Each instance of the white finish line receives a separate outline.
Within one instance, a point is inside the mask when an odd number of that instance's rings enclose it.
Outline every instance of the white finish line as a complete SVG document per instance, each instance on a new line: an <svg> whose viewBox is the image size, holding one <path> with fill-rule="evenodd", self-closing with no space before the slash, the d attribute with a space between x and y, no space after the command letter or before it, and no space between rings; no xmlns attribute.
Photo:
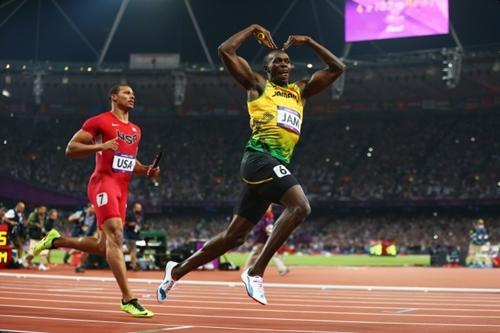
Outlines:
<svg viewBox="0 0 500 333"><path fill-rule="evenodd" d="M378 286L356 285L339 285L305 284L279 283L266 283L265 288L281 288L304 289L335 290L350 290L373 291L405 291L409 292L413 291L426 292L450 292L473 293L500 293L500 288L456 288L434 287L415 287L393 286ZM5 277L31 279L62 280L84 281L105 282L115 282L114 277L101 277L79 276L56 275L42 274L44 275L11 273L0 272L0 277ZM205 281L197 280L180 280L177 284L191 285L214 286L225 286L232 287L242 285L242 282ZM160 282L160 279L149 279L129 278L128 282L139 283L156 284Z"/></svg>

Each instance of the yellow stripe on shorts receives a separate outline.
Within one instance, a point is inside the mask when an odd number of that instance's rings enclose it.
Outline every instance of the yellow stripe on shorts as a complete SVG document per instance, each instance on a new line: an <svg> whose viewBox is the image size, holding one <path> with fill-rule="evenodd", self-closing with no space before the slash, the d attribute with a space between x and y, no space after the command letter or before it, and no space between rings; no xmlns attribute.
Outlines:
<svg viewBox="0 0 500 333"><path fill-rule="evenodd" d="M252 185L256 185L268 182L273 180L273 177L268 178L263 180L257 181L250 181L244 178L242 178L243 181L248 184Z"/></svg>

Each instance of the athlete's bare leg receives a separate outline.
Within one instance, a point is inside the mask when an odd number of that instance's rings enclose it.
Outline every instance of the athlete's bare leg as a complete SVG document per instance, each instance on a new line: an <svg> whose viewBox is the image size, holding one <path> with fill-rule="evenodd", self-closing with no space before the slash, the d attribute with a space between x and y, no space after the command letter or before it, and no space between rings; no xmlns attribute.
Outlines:
<svg viewBox="0 0 500 333"><path fill-rule="evenodd" d="M63 237L58 238L53 241L53 248L70 248L85 252L99 255L106 256L106 237L102 232L98 232L98 238L89 236L85 237L73 237L69 238Z"/></svg>
<svg viewBox="0 0 500 333"><path fill-rule="evenodd" d="M106 259L113 273L122 293L122 298L124 302L130 301L133 297L127 281L125 261L124 259L122 246L123 242L123 226L120 218L110 218L104 222L102 230L106 237Z"/></svg>
<svg viewBox="0 0 500 333"><path fill-rule="evenodd" d="M245 270L250 267L253 266L256 260L260 254L263 248L264 244L262 243L258 243L254 245L249 255L244 267Z"/></svg>
<svg viewBox="0 0 500 333"><path fill-rule="evenodd" d="M286 191L281 200L281 202L285 208L285 209L275 224L272 233L265 244L263 249L253 266L249 268L248 274L251 276L263 276L265 270L269 262L278 249L279 249L296 227L305 220L310 213L311 209L308 200L303 191L300 185L295 185Z"/></svg>
<svg viewBox="0 0 500 333"><path fill-rule="evenodd" d="M255 224L248 220L235 214L232 221L228 228L211 239L199 250L188 258L173 268L172 273L172 279L177 280L198 267L207 263L225 253L229 250L243 244L246 235L251 231Z"/></svg>
<svg viewBox="0 0 500 333"><path fill-rule="evenodd" d="M103 222L103 226L98 238L93 237L67 238L62 237L54 240L53 247L66 247L76 249L85 252L106 256L107 261L122 292L122 297L124 302L128 302L133 298L127 282L125 262L123 256L122 244L123 242L123 230L122 223L120 218L111 218Z"/></svg>

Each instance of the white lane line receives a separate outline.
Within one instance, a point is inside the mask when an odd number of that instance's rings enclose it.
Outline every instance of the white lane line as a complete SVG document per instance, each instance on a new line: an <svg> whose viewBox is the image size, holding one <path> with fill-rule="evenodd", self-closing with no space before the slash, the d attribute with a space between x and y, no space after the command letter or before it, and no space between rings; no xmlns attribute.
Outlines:
<svg viewBox="0 0 500 333"><path fill-rule="evenodd" d="M28 319L39 319L57 321L89 322L103 324L137 325L154 326L161 326L165 328L139 331L135 332L156 332L160 330L169 330L164 326L171 326L175 329L182 328L195 328L214 329L225 330L248 331L278 332L303 333L358 333L351 331L330 331L316 330L312 331L308 330L298 330L282 329L250 328L241 327L223 326L194 325L184 326L160 324L158 323L134 322L127 321L127 322L103 320L96 320L78 319L55 317L43 317L19 315L4 315L0 314L0 317ZM3 328L1 332L7 331L5 332L38 333L49 333L47 332L23 331L17 330L4 330Z"/></svg>
<svg viewBox="0 0 500 333"><path fill-rule="evenodd" d="M367 301L331 301L325 304L326 301L317 301L313 302L304 300L301 304L293 304L285 299L273 298L272 306L278 306L298 308L350 308L359 309L400 309L403 307L396 304L413 305L418 305L420 310L437 311L459 311L482 312L500 312L500 309L491 309L491 304L476 303L463 305L465 308L455 308L460 305L452 303L420 302L389 302ZM224 304L249 305L248 297L244 296L237 298L223 298L228 299L243 300L241 301L224 301L205 299L202 297L190 296L192 297L179 297L173 294L170 301L176 304L181 303ZM2 291L3 296L4 294L17 295L12 299L19 300L20 295L36 296L45 297L49 296L59 298L64 298L69 295L63 294L55 294L45 293L35 294L32 292L8 291ZM113 300L119 298L119 293L115 293L108 296L90 295L86 294L78 295L79 298ZM351 304L371 304L392 305L390 306L375 306L349 305ZM142 298L145 301L151 301L151 297L146 296ZM452 308L443 308L442 306L452 306ZM474 305L474 309L469 307ZM155 300L152 304L156 304ZM434 306L440 306L437 308ZM201 298L204 300L199 300ZM282 300L282 302L277 301ZM312 304L307 303L312 302Z"/></svg>
<svg viewBox="0 0 500 333"><path fill-rule="evenodd" d="M426 294L411 292L396 292L392 291L384 292L352 291L335 291L335 293L330 293L326 294L320 291L312 293L308 292L308 298L312 299L310 296L318 296L313 299L322 299L322 298L331 299L360 299L360 300L377 298L377 300L388 299L392 301L402 298L406 301L410 300L428 300L426 301L436 300L461 303L459 305L469 300L480 301L483 303L494 303L493 305L500 304L500 298L496 299L492 299L495 295L490 294L484 298L485 293L480 296L467 295L463 293L450 295L450 293L439 293L440 295L425 293ZM228 290L226 286L212 288L210 292L205 288L199 288L192 286L184 286L184 288L176 291L176 295L188 295L192 294L197 295L238 295L238 291L232 292L221 292L218 290ZM279 296L286 292L286 298L302 298L303 294L295 294L287 290L279 289L267 291L268 296L278 295ZM19 286L20 282L10 283L5 283L2 281L3 286L0 286L0 289L17 289L22 290L26 288ZM29 281L22 281L30 284L30 288L38 286L43 289L53 284L49 282L41 283L29 283ZM67 288L63 289L47 289L50 290L60 290L66 292L74 292L80 288L75 287L74 289ZM147 292L145 288L132 289L137 292ZM55 286L61 287L60 282L56 282ZM101 288L89 288L85 290L96 289L103 289ZM348 296L343 296L351 292ZM115 293L108 292L110 295ZM88 281L89 284L94 281ZM200 292L194 293L195 290ZM406 296L403 294L411 294ZM111 283L115 283L113 280ZM85 287L81 287L83 290Z"/></svg>
<svg viewBox="0 0 500 333"><path fill-rule="evenodd" d="M448 298L431 299L408 297L403 298L387 297L338 297L333 295L322 297L309 297L304 300L302 295L298 297L291 293L283 294L268 293L268 298L272 298L273 302L280 301L298 304L299 302L293 302L294 299L299 299L302 304L312 303L331 304L345 303L364 304L387 304L398 305L396 304L417 306L426 305L459 306L491 307L494 306L500 306L500 301L475 299L464 300ZM172 294L171 299L179 300L192 299L205 299L209 302L217 303L217 301L224 293L193 293L180 290L176 290L174 294ZM51 292L64 292L81 297L91 297L92 295L101 296L106 295L113 296L117 294L118 288L115 292L111 291L94 291L90 289L102 290L100 288L77 288L73 289L45 289ZM223 298L227 300L242 300L247 298L243 292L232 294ZM7 293L13 290L26 290L26 287L6 287L0 286L0 290L6 290ZM35 288L38 294L46 294L39 288ZM151 298L153 295L145 293L141 297ZM139 291L146 292L146 288ZM34 295L34 292L30 292L29 295ZM399 309L403 306L397 306Z"/></svg>
<svg viewBox="0 0 500 333"><path fill-rule="evenodd" d="M381 291L414 291L431 292L435 291L439 292L488 293L500 293L500 288L450 288L428 287L413 287L391 286L346 285L333 285L311 284L306 284L266 283L266 288L318 289L325 290L358 290ZM43 274L45 275L28 274L10 273L0 272L0 276L33 279L43 279L83 281L94 281L113 282L116 280L112 277L106 277L74 276ZM200 281L202 280L181 280L177 284L212 286L231 286L242 285L242 282ZM130 282L155 284L160 282L160 279L146 279L130 278Z"/></svg>
<svg viewBox="0 0 500 333"><path fill-rule="evenodd" d="M128 316L126 321L118 321L104 320L82 319L74 318L48 317L44 315L37 316L17 315L13 315L9 314L9 315L0 314L0 317L26 319L45 320L68 321L90 323L109 324L132 325L155 326L166 327L170 326L174 327L179 325L172 325L160 323L152 323L144 321L137 322L131 321ZM17 330L13 332L18 332Z"/></svg>
<svg viewBox="0 0 500 333"><path fill-rule="evenodd" d="M464 316L454 315L415 314L393 313L350 312L306 311L275 310L271 309L239 308L227 308L213 307L193 306L163 305L162 308L181 309L188 310L215 310L224 312L237 311L237 312L280 313L311 314L348 315L382 317L401 317L426 318L430 317L434 318L481 319L500 319L500 316L480 316L468 315ZM323 322L323 319L307 318L294 318L292 319L277 317L268 318L264 317L240 317L203 315L186 313L187 314L170 313L169 314L156 311L156 316L168 316L172 315L187 316L207 318L235 318L257 320L286 320L314 322ZM0 307L31 309L40 309L70 311L99 312L108 312L113 313L118 312L113 310L99 310L84 308L49 307L22 305L7 305L1 304ZM67 301L51 301L55 303L90 304L96 304L91 302ZM115 303L99 303L102 305L115 305Z"/></svg>
<svg viewBox="0 0 500 333"><path fill-rule="evenodd" d="M179 326L175 327L161 329L164 331L170 331L186 329L194 328L194 326Z"/></svg>
<svg viewBox="0 0 500 333"><path fill-rule="evenodd" d="M0 326L0 332L3 333L9 332L18 333L47 333L49 332L37 331L16 330L14 330L2 328Z"/></svg>
<svg viewBox="0 0 500 333"><path fill-rule="evenodd" d="M406 314L406 313L418 310L414 308L404 308L406 309L397 308L392 311L372 312L332 311L324 311L312 310L308 311L304 310L291 310L287 309L279 310L271 308L259 309L252 307L245 308L231 307L197 306L182 306L177 304L169 305L148 304L148 306L153 306L165 309L205 310L213 310L225 312L235 311L240 312L265 313L283 313L306 314L310 314L314 315L318 314L325 315L349 315L372 316L376 317L379 316L422 317L445 318L463 318L486 319L500 319L500 316L462 315L440 314L422 314L418 313ZM32 298L24 298L22 300L38 302L47 302L52 304L59 303L69 303L73 305L82 304L80 305L91 304L95 304L95 302L78 301L70 300L51 300ZM115 306L117 303L101 302L98 305L106 305ZM7 297L0 297L0 299L11 300L15 300L15 298ZM20 305L12 305L12 307L24 307L25 305L18 304ZM0 307L6 306L8 305L0 305Z"/></svg>
<svg viewBox="0 0 500 333"><path fill-rule="evenodd" d="M460 323L440 323L418 322L392 321L379 321L357 320L345 320L323 319L288 318L264 317L221 316L213 315L198 315L179 313L158 313L155 315L159 316L174 317L174 318L181 317L203 318L232 320L236 319L241 320L247 320L253 323L269 321L282 322L322 323L353 324L382 325L428 326L445 327L481 327L500 328L499 324ZM106 310L95 310L76 308L55 308L47 307L25 306L14 306L10 305L10 307L16 307L36 309L44 309L64 311L87 312L112 313L121 313L120 311ZM106 323L106 321L81 319L77 321ZM135 322L116 322L114 323L127 324L137 324L146 325L146 322L139 323ZM22 317L24 316L6 315L0 315L0 317ZM33 318L45 319L49 317L44 316L42 317L30 317ZM147 325L160 325L167 326L169 325L157 324L152 323ZM63 319L66 320L77 320L75 319Z"/></svg>
<svg viewBox="0 0 500 333"><path fill-rule="evenodd" d="M165 309L206 310L213 310L225 312L237 311L238 312L265 313L277 313L310 314L314 315L318 314L333 315L350 315L373 316L400 316L444 318L464 318L487 319L500 319L500 316L470 315L436 314L405 314L414 311L418 309L411 308L397 309L393 311L371 312L328 311L308 310L275 309L272 307L261 308L249 307L245 308L239 307L225 307L201 306L183 306L176 304L168 305L148 304L148 306L153 306ZM78 305L83 305L88 304L95 305L95 302L76 300L78 301L68 300L63 300L28 298L23 298L22 301L44 302L48 302L52 304L57 303L66 303ZM117 303L104 302L100 302L99 305L104 305L115 306ZM0 299L11 300L19 300L19 299L0 296ZM13 307L23 307L26 305L10 305ZM9 306L1 304L0 308Z"/></svg>
<svg viewBox="0 0 500 333"><path fill-rule="evenodd" d="M384 313L393 314L403 314L416 311L418 309L414 308L405 308L394 311L383 311ZM450 315L443 315L441 316L447 317ZM452 318L455 315L451 315ZM430 316L435 316L433 315L427 315ZM423 314L422 314L424 316L428 316Z"/></svg>
<svg viewBox="0 0 500 333"><path fill-rule="evenodd" d="M192 328L214 329L223 330L231 330L240 332L243 331L249 331L270 332L274 332L272 333L278 332L301 333L357 333L350 331L351 332L343 331L324 331L316 330L312 331L308 330L299 330L285 329L281 329L253 328L239 327L221 326L213 326L197 325Z"/></svg>
<svg viewBox="0 0 500 333"><path fill-rule="evenodd" d="M303 307L310 308L319 308L323 309L328 308L357 309L395 310L401 309L401 307L393 306L365 306L341 305L322 305L308 304L304 305L285 303L277 303L273 302L270 306L275 307L288 307L297 308ZM480 309L476 307L472 308L461 308L423 307L414 309L422 311L444 312L448 311L457 312L500 312L500 309ZM245 301L240 302L232 301L208 301L204 300L200 301L196 300L186 300L176 299L170 301L176 304L202 304L239 305L246 306L250 304L247 297L244 297ZM81 295L78 296L79 298L111 300L116 300L119 295L117 293L114 297L110 296L103 296ZM33 293L24 293L8 291L3 291L2 294L26 295L35 296ZM40 294L46 297L48 296L60 299L67 297L67 295L61 294ZM164 305L158 305L156 300L149 300L143 298L144 304L149 304L162 307ZM24 297L20 299L19 297L2 297L6 299L19 300L23 300L28 299ZM96 303L94 301L90 303Z"/></svg>
<svg viewBox="0 0 500 333"><path fill-rule="evenodd" d="M407 295L411 295L413 297L429 298L450 297L449 293L445 292L440 292L424 293L412 291L389 291L384 292L360 290L309 290L307 295L326 296L324 295L347 296L381 296L379 295L386 296L389 294L393 296L407 297ZM54 281L46 280L39 282L35 282L28 280L24 280L14 277L11 279L0 279L2 285L7 286L7 285L16 286L23 283L32 286L49 287L47 286L61 287L61 281ZM494 295L487 295L481 294L475 295L472 293L463 294L453 296L453 299L466 299L470 298L479 299L490 300L497 297L500 301L500 294ZM198 291L207 291L207 289L202 286L190 285L184 285L181 291L189 291L193 292ZM225 285L223 286L210 286L210 291L222 291L226 292L230 291L237 292L237 289ZM78 285L82 286L86 284L91 287L95 286L95 281L78 281ZM100 281L100 283L116 286L116 281L111 280L109 281ZM283 292L290 293L289 290L277 290L269 290L268 293L281 293ZM69 279L65 285L69 287L72 285ZM146 285L150 288L150 283L135 283L138 284Z"/></svg>

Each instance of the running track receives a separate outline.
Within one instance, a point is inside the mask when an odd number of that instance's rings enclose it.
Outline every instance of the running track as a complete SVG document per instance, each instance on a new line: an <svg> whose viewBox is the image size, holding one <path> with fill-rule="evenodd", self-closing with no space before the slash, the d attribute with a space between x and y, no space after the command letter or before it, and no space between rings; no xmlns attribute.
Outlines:
<svg viewBox="0 0 500 333"><path fill-rule="evenodd" d="M332 332L430 332L434 333L453 332L500 332L500 270L484 270L433 268L363 268L359 269L325 268L295 268L288 276L280 277L270 269L266 277L266 295L270 304L264 307L249 299L239 281L239 272L193 272L174 289L169 300L161 305L156 302L155 289L162 272L129 273L132 289L145 305L157 314L154 318L133 318L119 310L120 293L109 271L90 271L82 275L74 274L71 267L59 267L43 273L25 270L0 270L0 332L141 332L145 333L166 332L194 333L203 332L288 332L293 333Z"/></svg>

